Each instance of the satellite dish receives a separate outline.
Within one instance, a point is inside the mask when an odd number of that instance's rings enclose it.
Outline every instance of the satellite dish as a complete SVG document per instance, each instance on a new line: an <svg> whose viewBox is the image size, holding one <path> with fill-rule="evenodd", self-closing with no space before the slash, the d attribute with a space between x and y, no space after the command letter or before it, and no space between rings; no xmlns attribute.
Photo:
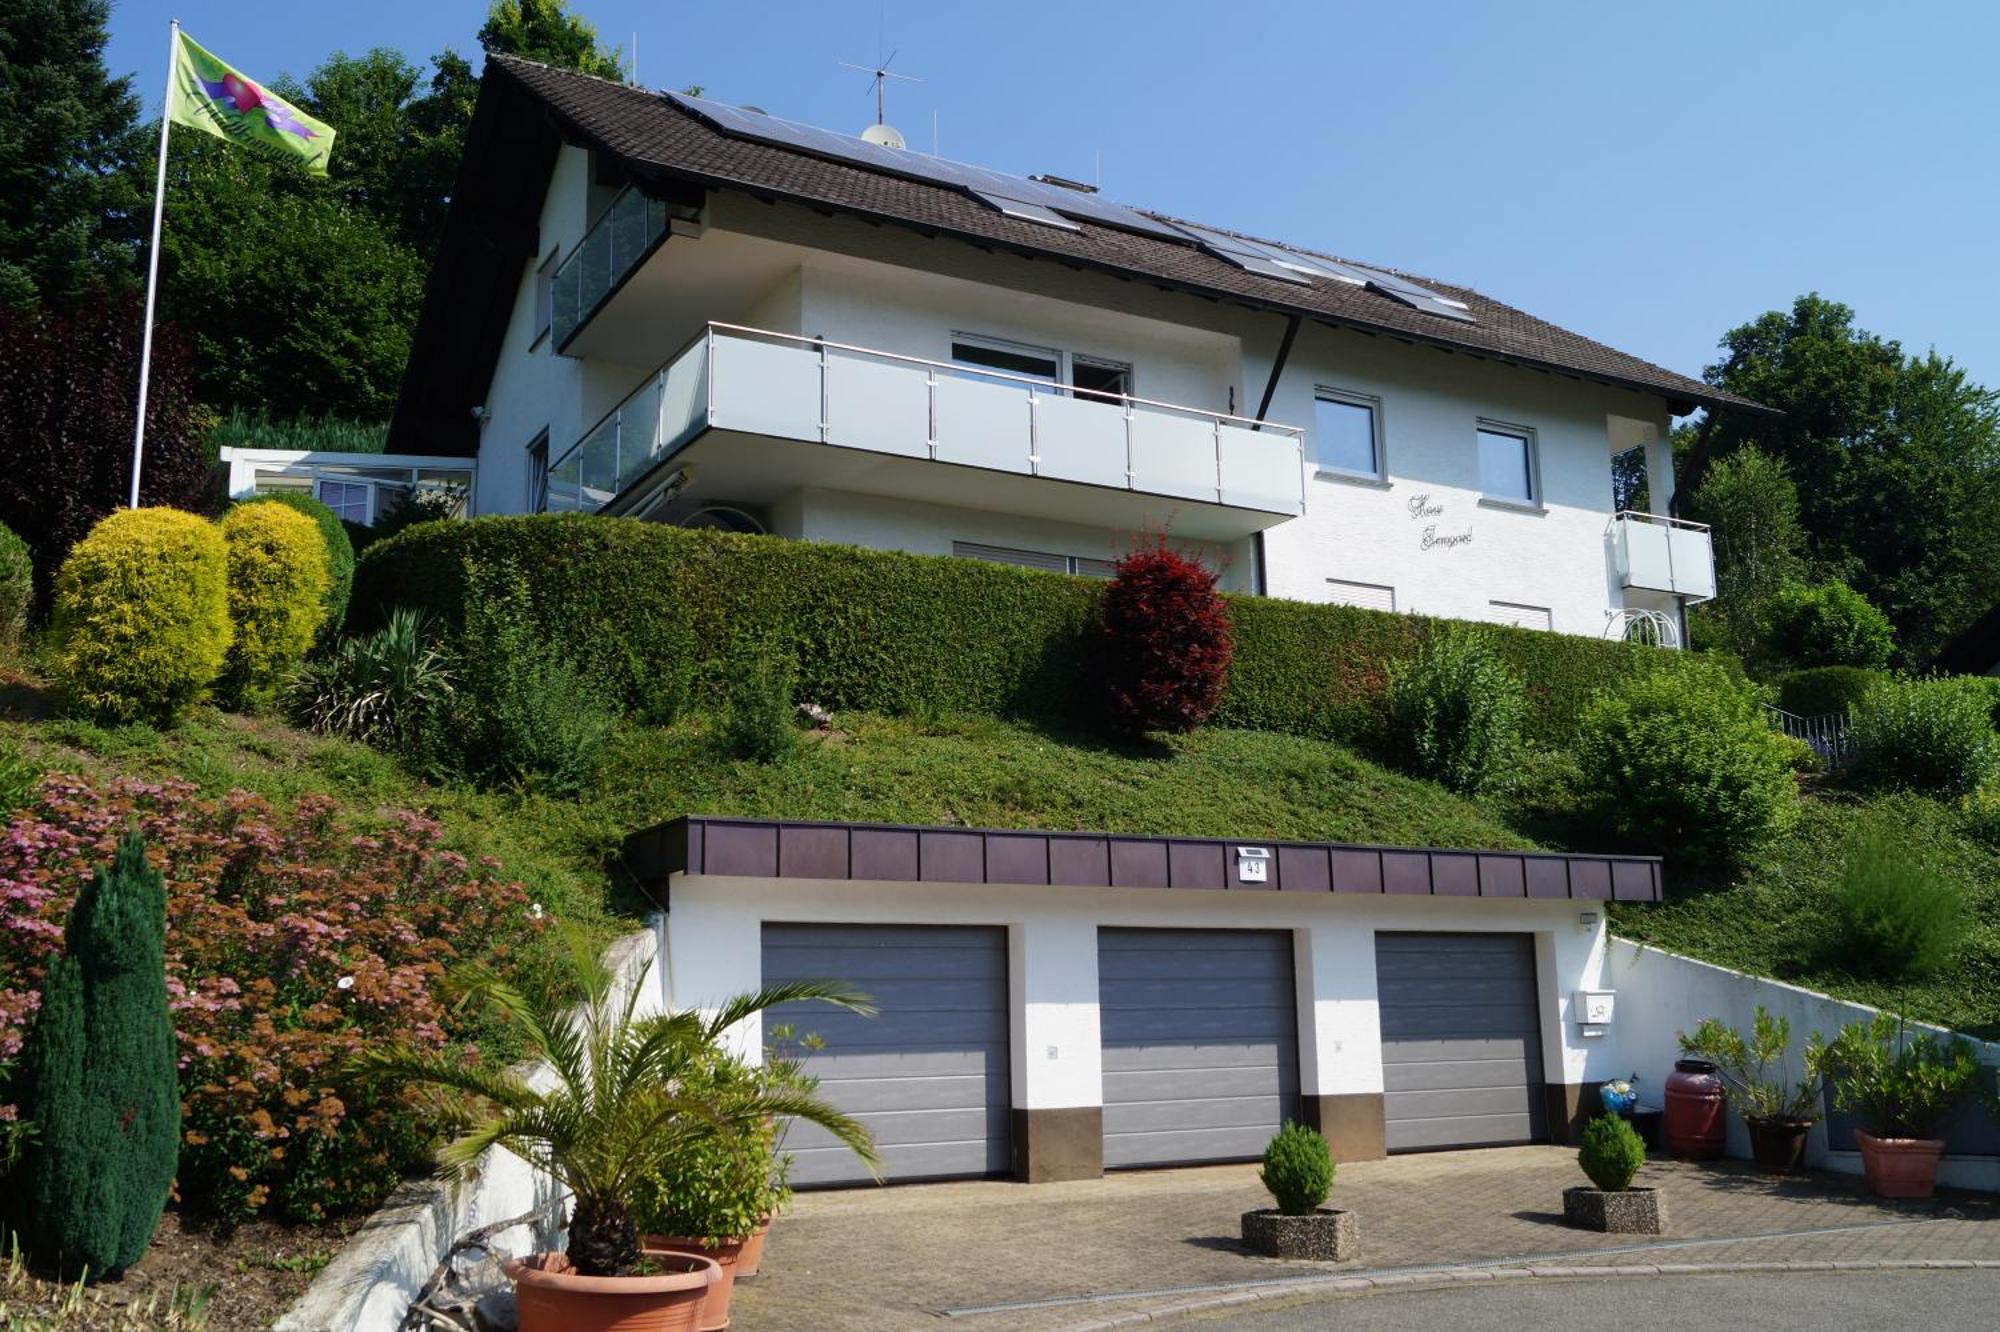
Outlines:
<svg viewBox="0 0 2000 1332"><path fill-rule="evenodd" d="M904 136L892 126L879 122L869 126L862 132L861 137L864 141L883 147L900 150L907 148Z"/></svg>

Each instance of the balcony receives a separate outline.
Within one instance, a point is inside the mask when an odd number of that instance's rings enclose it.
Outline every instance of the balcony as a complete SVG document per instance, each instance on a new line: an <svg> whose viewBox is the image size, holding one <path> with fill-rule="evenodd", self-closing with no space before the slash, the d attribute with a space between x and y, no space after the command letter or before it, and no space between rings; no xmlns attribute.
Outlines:
<svg viewBox="0 0 2000 1332"><path fill-rule="evenodd" d="M561 350L606 300L653 251L669 227L668 205L629 187L613 199L580 242L558 266L551 279L551 337L554 348Z"/></svg>
<svg viewBox="0 0 2000 1332"><path fill-rule="evenodd" d="M1091 393L1039 380L715 322L551 464L548 508L633 512L672 470L698 474L703 495L758 503L803 486L817 486L1135 530L1146 522L1169 522L1179 536L1236 540L1303 512L1302 430L1174 405Z"/></svg>
<svg viewBox="0 0 2000 1332"><path fill-rule="evenodd" d="M1710 533L1707 525L1651 514L1625 510L1612 516L1608 532L1620 585L1625 589L1666 593L1698 602L1713 599L1717 591Z"/></svg>

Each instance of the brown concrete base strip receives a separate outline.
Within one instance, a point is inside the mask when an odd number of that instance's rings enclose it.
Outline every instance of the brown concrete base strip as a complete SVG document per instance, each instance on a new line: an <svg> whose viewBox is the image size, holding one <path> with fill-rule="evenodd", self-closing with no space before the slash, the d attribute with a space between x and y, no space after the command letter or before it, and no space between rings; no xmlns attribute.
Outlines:
<svg viewBox="0 0 2000 1332"><path fill-rule="evenodd" d="M1386 1158L1384 1097L1381 1093L1353 1093L1349 1094L1307 1094L1302 1097L1302 1120L1326 1137L1334 1160L1340 1163Z"/></svg>
<svg viewBox="0 0 2000 1332"><path fill-rule="evenodd" d="M1011 1112L1015 1178L1031 1183L1100 1178L1103 1173L1103 1111L1101 1106L1030 1109L1015 1107Z"/></svg>

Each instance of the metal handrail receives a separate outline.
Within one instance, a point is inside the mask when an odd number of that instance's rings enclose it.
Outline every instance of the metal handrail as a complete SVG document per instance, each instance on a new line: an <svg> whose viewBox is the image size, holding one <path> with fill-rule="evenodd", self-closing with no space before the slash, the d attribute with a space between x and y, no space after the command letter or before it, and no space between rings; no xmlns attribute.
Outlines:
<svg viewBox="0 0 2000 1332"><path fill-rule="evenodd" d="M1611 516L1610 523L1615 524L1618 520L1630 518L1652 523L1702 531L1711 531L1711 525L1676 517L1627 509L1614 512Z"/></svg>
<svg viewBox="0 0 2000 1332"><path fill-rule="evenodd" d="M699 343L712 340L716 332L795 344L822 351L841 351L924 368L929 374L944 370L956 376L1016 383L1026 387L1031 393L1056 391L1066 396L1079 393L1115 405L1160 409L1222 423L1234 423L1293 439L1295 445L1302 445L1304 430L1298 427L1161 401L1059 385L1033 377L917 357L805 335L792 334L712 320L645 375L637 385L579 435L569 448L550 462L552 470L568 460L571 454L647 389Z"/></svg>

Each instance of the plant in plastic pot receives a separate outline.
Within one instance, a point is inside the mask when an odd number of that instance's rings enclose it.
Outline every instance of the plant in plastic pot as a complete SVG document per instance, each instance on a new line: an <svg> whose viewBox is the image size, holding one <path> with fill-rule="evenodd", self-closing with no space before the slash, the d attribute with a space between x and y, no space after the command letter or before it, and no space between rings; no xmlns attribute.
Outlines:
<svg viewBox="0 0 2000 1332"><path fill-rule="evenodd" d="M700 1328L719 1266L706 1255L643 1250L631 1204L641 1181L718 1131L738 1132L788 1116L820 1124L874 1167L878 1161L866 1130L816 1097L767 1088L753 1079L724 1083L709 1075L722 1057L722 1034L731 1026L777 1004L815 999L866 1014L874 1012L864 997L840 985L799 981L736 997L710 1012L637 1012L647 988L645 970L628 985L581 939L575 939L567 974L547 986L523 987L485 968L469 968L462 983L468 1002L484 1005L498 1025L512 1030L544 1071L504 1069L466 1061L456 1049L436 1054L405 1047L375 1048L356 1055L347 1072L358 1084L419 1085L437 1093L461 1133L438 1152L444 1173L465 1175L495 1146L514 1153L573 1195L566 1249L512 1261L521 1332Z"/></svg>
<svg viewBox="0 0 2000 1332"><path fill-rule="evenodd" d="M1634 1187L1633 1182L1645 1159L1645 1144L1631 1124L1620 1116L1607 1114L1591 1119L1584 1128L1578 1161L1593 1187L1574 1186L1564 1191L1564 1218L1571 1226L1613 1233L1664 1233L1664 1206L1658 1191L1649 1187Z"/></svg>
<svg viewBox="0 0 2000 1332"><path fill-rule="evenodd" d="M1798 1168L1812 1124L1818 1119L1825 1082L1826 1047L1816 1032L1809 1039L1803 1052L1801 1077L1793 1079L1789 1062L1790 1026L1787 1018L1771 1016L1762 1005L1756 1006L1749 1039L1714 1016L1703 1018L1692 1034L1680 1033L1679 1042L1682 1053L1708 1061L1728 1086L1744 1119L1751 1139L1754 1159L1764 1169L1781 1172Z"/></svg>
<svg viewBox="0 0 2000 1332"><path fill-rule="evenodd" d="M1344 1261L1353 1256L1358 1231L1353 1213L1322 1206L1330 1192L1336 1170L1325 1138L1314 1129L1287 1121L1266 1147L1260 1179L1278 1206L1242 1213L1242 1236L1246 1247L1279 1258Z"/></svg>
<svg viewBox="0 0 2000 1332"><path fill-rule="evenodd" d="M1881 1197L1931 1197L1945 1144L1937 1132L1950 1113L1982 1091L1982 1070L1970 1044L1959 1038L1907 1033L1901 1017L1879 1012L1873 1019L1847 1024L1826 1049L1826 1067L1837 1109L1854 1113L1862 1123L1855 1133L1868 1186Z"/></svg>

